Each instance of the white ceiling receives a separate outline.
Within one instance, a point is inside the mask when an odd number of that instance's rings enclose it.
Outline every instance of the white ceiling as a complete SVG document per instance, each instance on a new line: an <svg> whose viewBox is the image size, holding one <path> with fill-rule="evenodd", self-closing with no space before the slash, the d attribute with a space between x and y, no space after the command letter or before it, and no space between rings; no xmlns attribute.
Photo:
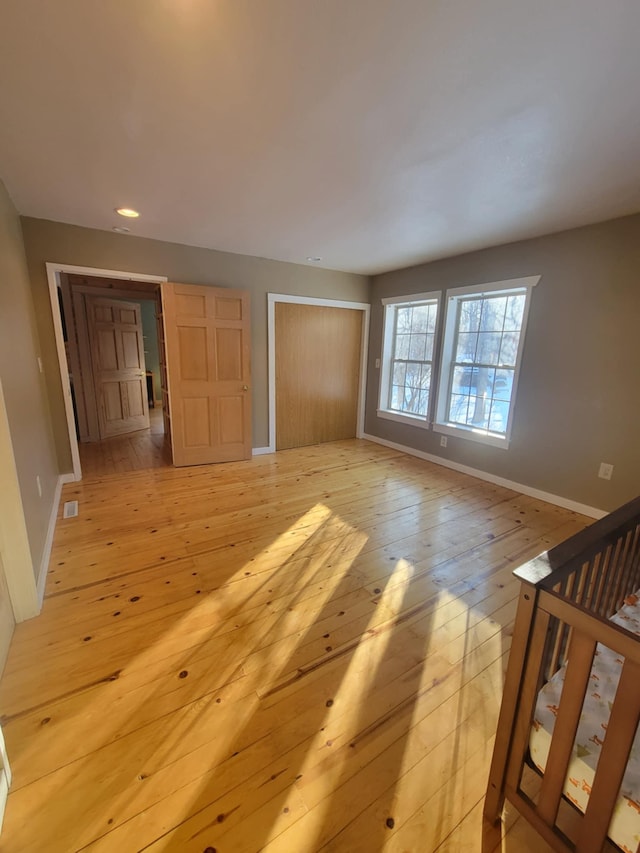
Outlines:
<svg viewBox="0 0 640 853"><path fill-rule="evenodd" d="M0 172L21 214L109 230L116 224L129 224L134 234L187 244L305 263L307 256L322 256L321 267L371 273L640 211L640 2L633 0L128 0L2 0L0 35ZM119 222L112 209L124 205L138 208L143 215L136 223Z"/></svg>

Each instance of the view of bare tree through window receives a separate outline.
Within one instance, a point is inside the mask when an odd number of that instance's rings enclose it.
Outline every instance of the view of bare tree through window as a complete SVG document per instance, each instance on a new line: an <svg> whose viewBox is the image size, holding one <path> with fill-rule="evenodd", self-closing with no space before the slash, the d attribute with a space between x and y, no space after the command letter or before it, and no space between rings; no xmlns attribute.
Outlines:
<svg viewBox="0 0 640 853"><path fill-rule="evenodd" d="M531 294L541 276L530 276L489 284L475 284L448 289L445 293L434 291L381 299L384 306L384 329L381 358L375 366L381 367L378 417L401 421L406 420L440 432L507 449L510 441L522 345ZM445 309L441 317L440 302L444 296Z"/></svg>
<svg viewBox="0 0 640 853"><path fill-rule="evenodd" d="M518 293L461 297L457 299L456 338L454 348L447 419L451 423L469 426L500 434L506 434L520 337L527 293Z"/></svg>
<svg viewBox="0 0 640 853"><path fill-rule="evenodd" d="M394 411L426 416L428 409L431 384L433 354L437 317L437 300L432 300L427 302L397 306L395 310L393 343L390 376L389 409Z"/></svg>

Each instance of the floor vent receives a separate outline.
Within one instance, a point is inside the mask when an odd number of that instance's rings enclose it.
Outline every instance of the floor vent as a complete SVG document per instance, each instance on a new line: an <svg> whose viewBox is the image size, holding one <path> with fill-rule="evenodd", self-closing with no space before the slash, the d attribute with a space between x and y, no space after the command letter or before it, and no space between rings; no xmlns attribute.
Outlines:
<svg viewBox="0 0 640 853"><path fill-rule="evenodd" d="M76 500L64 502L63 511L63 518L66 519L76 517L78 516L78 501Z"/></svg>

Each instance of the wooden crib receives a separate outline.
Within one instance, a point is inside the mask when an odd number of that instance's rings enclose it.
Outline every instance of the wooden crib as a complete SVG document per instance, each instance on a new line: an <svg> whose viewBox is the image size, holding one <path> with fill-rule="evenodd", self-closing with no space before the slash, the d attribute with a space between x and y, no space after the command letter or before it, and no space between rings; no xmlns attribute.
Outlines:
<svg viewBox="0 0 640 853"><path fill-rule="evenodd" d="M521 586L514 631L484 809L485 818L492 822L499 820L506 797L555 850L597 853L607 842L608 831L637 730L640 713L640 636L609 620L640 587L640 497L632 501L515 571ZM584 814L576 809L570 838L557 826L560 804L567 799L564 793L585 697L593 682L592 666L598 643L613 651L621 668L617 689L602 742ZM565 681L558 707L553 707L555 721L544 773L535 796L523 788L524 775L532 776L529 744L539 690L566 665L561 674Z"/></svg>

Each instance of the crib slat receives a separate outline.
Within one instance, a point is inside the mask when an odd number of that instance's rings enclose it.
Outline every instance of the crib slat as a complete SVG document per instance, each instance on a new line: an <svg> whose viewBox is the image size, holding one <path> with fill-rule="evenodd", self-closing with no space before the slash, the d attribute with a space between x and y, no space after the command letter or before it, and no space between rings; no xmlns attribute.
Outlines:
<svg viewBox="0 0 640 853"><path fill-rule="evenodd" d="M637 588L634 583L634 566L638 561L638 555L640 540L640 527L636 527L636 529L629 532L629 546L625 561L623 588L623 594L627 595L629 591L636 592Z"/></svg>
<svg viewBox="0 0 640 853"><path fill-rule="evenodd" d="M613 570L612 567L613 563L614 547L612 544L608 544L604 552L603 570L604 574L604 585L603 594L599 604L599 614L607 619L610 614L608 611L608 602L611 592Z"/></svg>
<svg viewBox="0 0 640 853"><path fill-rule="evenodd" d="M589 563L590 579L585 602L585 606L589 609L591 609L596 591L598 576L598 568L600 560L600 554L596 554Z"/></svg>
<svg viewBox="0 0 640 853"><path fill-rule="evenodd" d="M640 524L633 532L633 538L631 550L629 557L629 565L627 585L635 591L638 589L637 585L638 571L640 568Z"/></svg>
<svg viewBox="0 0 640 853"><path fill-rule="evenodd" d="M526 661L530 638L530 632L536 597L535 591L530 585L523 583L520 592L508 668L505 681L502 702L500 711L484 809L484 816L493 824L500 816L504 800L504 791L507 765L511 747L512 727L518 707L520 684Z"/></svg>
<svg viewBox="0 0 640 853"><path fill-rule="evenodd" d="M567 631L567 625L556 620L554 627L554 637L549 662L545 663L544 672L544 680L548 681L560 667L561 663L561 655L565 646Z"/></svg>
<svg viewBox="0 0 640 853"><path fill-rule="evenodd" d="M585 596L585 591L587 587L587 583L589 571L589 563L585 561L578 574L578 585L574 599L578 603L582 604Z"/></svg>
<svg viewBox="0 0 640 853"><path fill-rule="evenodd" d="M544 774L538 806L539 815L550 825L554 825L556 819L575 738L588 684L596 646L596 642L583 634L574 632L569 650L567 668L558 712L554 727L549 755Z"/></svg>
<svg viewBox="0 0 640 853"><path fill-rule="evenodd" d="M535 614L529 647L521 684L520 699L513 728L513 740L511 750L506 769L506 786L514 791L519 789L525 755L528 749L529 738L536 697L540 686L540 662L543 655L547 630L549 625L549 614L542 610L538 609Z"/></svg>
<svg viewBox="0 0 640 853"><path fill-rule="evenodd" d="M622 605L624 598L624 584L627 579L628 564L631 548L633 536L631 531L628 531L621 543L621 551L619 559L619 568L618 579L614 593L614 609L617 611Z"/></svg>
<svg viewBox="0 0 640 853"><path fill-rule="evenodd" d="M622 781L640 717L640 695L638 688L640 681L640 666L632 661L626 660L623 666L604 742L602 747L588 804L577 841L576 849L584 853L599 853L605 840L612 813Z"/></svg>
<svg viewBox="0 0 640 853"><path fill-rule="evenodd" d="M608 561L610 553L610 549L607 548L604 552L598 553L597 558L600 564L598 589L597 590L594 606L592 607L592 611L601 614L602 612L602 601L606 588Z"/></svg>
<svg viewBox="0 0 640 853"><path fill-rule="evenodd" d="M615 543L612 561L612 569L609 594L607 600L607 605L606 616L608 617L617 610L616 599L618 594L618 590L621 582L622 566L623 538L619 538Z"/></svg>

